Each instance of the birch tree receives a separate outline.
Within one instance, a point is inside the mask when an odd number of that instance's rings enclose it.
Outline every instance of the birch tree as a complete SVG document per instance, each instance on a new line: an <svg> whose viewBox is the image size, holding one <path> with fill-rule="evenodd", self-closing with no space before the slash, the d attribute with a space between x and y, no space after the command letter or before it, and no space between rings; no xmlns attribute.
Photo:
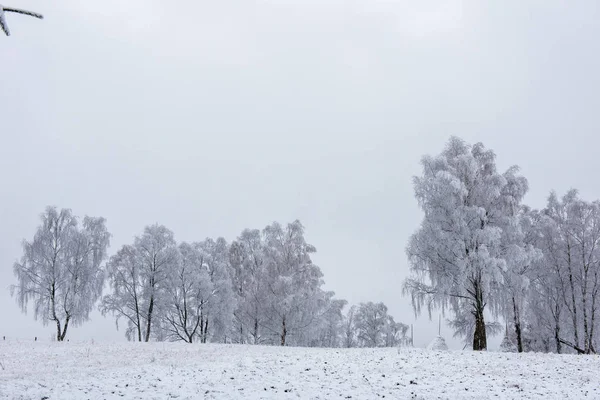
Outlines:
<svg viewBox="0 0 600 400"><path fill-rule="evenodd" d="M368 303L361 303L356 311L355 322L358 342L361 347L381 347L384 343L383 336L388 320L387 307L382 303L366 302Z"/></svg>
<svg viewBox="0 0 600 400"><path fill-rule="evenodd" d="M542 257L542 252L535 247L537 238L537 228L540 218L539 214L523 205L516 214L509 209L502 230L502 255L506 263L505 268L501 270L502 276L502 284L498 287L499 293L495 294L503 299L500 306L503 308L501 312L507 320L511 320L514 331L517 352L524 352L523 337L523 315L527 306L529 289L532 279L536 276L535 265Z"/></svg>
<svg viewBox="0 0 600 400"><path fill-rule="evenodd" d="M383 345L386 347L395 347L406 344L407 340L406 334L408 333L409 326L400 322L396 322L392 316L388 315L385 322L383 333Z"/></svg>
<svg viewBox="0 0 600 400"><path fill-rule="evenodd" d="M322 275L320 268L312 263L310 255L317 250L304 240L304 228L299 221L295 221L284 228L278 222L264 228L265 246L265 258L267 274L267 285L269 306L266 314L269 321L267 327L278 336L280 346L285 346L290 334L294 335L309 327L319 317L319 308L317 303L321 297Z"/></svg>
<svg viewBox="0 0 600 400"><path fill-rule="evenodd" d="M204 313L213 294L214 288L207 270L203 264L203 254L197 246L182 242L179 246L180 257L175 270L167 277L167 297L164 316L165 321L163 325L170 339L181 340L192 344L196 338L202 339L200 332L204 327Z"/></svg>
<svg viewBox="0 0 600 400"><path fill-rule="evenodd" d="M45 325L51 322L56 324L56 340L64 342L69 326L77 326L88 320L95 303L101 295L104 283L104 271L101 265L105 258L110 237L103 218L84 217L82 225L69 209L58 210L49 206L41 217L42 224L38 228L33 240L23 242L23 255L20 261L14 264L14 272L18 282L11 287L11 294L15 296L22 311L26 312L30 300L34 302L34 317L41 320Z"/></svg>
<svg viewBox="0 0 600 400"><path fill-rule="evenodd" d="M264 260L264 243L260 230L245 229L241 234L232 244L230 248L230 275L232 280L234 294L237 300L237 305L234 312L235 332L234 336L239 343L247 343L258 344L263 341L263 326L265 322L265 314L267 306L267 297L266 266Z"/></svg>
<svg viewBox="0 0 600 400"><path fill-rule="evenodd" d="M356 322L355 318L357 306L353 305L349 309L344 318L343 323L343 347L349 348L356 347L356 338L357 334L356 331Z"/></svg>
<svg viewBox="0 0 600 400"><path fill-rule="evenodd" d="M305 341L306 344L315 347L335 348L340 346L342 342L343 330L343 320L344 322L343 310L347 303L347 301L334 298L334 292L324 292L324 298L323 303L318 305L323 308L318 311L320 315L317 321L313 325L312 329L308 330L309 339Z"/></svg>
<svg viewBox="0 0 600 400"><path fill-rule="evenodd" d="M387 306L383 303L366 302L358 305L350 307L341 325L340 331L343 347L395 347L407 342L406 334L408 330L408 326L402 323L396 322L392 316L388 314Z"/></svg>
<svg viewBox="0 0 600 400"><path fill-rule="evenodd" d="M488 305L493 312L498 312L500 299L492 295L502 280L501 271L507 267L501 253L502 227L508 220L514 219L507 210L518 208L527 188L527 181L519 175L516 167L511 168L503 174L498 173L495 164L495 154L480 143L472 146L453 136L440 156L422 158L423 175L414 179L415 194L424 215L421 226L410 239L407 249L412 275L404 284L404 293L410 294L415 313L419 314L424 306L430 312L435 308L445 309L451 307L458 321L466 321L469 312L473 326L473 350L485 350L487 346L487 337L484 313Z"/></svg>
<svg viewBox="0 0 600 400"><path fill-rule="evenodd" d="M580 199L576 190L570 190L560 201L555 193L551 193L544 213L548 218L546 227L547 257L552 263L556 281L559 282L564 304L571 321L572 341L561 337L560 341L579 352L586 353L595 353L595 333L598 327L598 309L600 290L600 202L587 202Z"/></svg>
<svg viewBox="0 0 600 400"><path fill-rule="evenodd" d="M164 310L167 281L171 272L175 270L178 262L178 252L173 233L162 225L153 225L145 228L143 234L135 239L133 245L126 245L114 256L110 260L108 264L109 281L113 293L103 297L100 309L103 314L112 313L116 316L117 325L120 318L126 318L128 325L126 335L128 339L148 342L152 334L153 318Z"/></svg>
<svg viewBox="0 0 600 400"><path fill-rule="evenodd" d="M205 307L201 308L201 318L202 320L200 332L202 342L205 343L209 341L224 341L230 331L233 320L233 314L235 303L231 278L229 274L229 246L224 238L219 238L215 241L209 238L204 241L196 245L201 254L201 260L202 266L207 272L211 286L211 290L206 299Z"/></svg>

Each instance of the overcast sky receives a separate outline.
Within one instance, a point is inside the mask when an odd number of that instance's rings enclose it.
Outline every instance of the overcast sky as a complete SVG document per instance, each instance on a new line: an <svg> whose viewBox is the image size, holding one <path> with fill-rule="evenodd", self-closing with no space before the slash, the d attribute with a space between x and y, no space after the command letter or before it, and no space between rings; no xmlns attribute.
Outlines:
<svg viewBox="0 0 600 400"><path fill-rule="evenodd" d="M531 186L526 202L540 208L552 188L561 193L574 186L588 199L599 199L600 103L600 2L535 1L251 0L114 0L6 1L11 6L35 10L46 15L43 21L15 14L6 15L13 37L0 37L0 335L49 339L55 330L22 314L6 288L14 281L12 265L21 254L21 240L31 239L46 205L71 208L76 215L105 216L112 236L111 254L150 224L159 222L174 231L177 240L193 241L221 235L231 242L244 228L262 228L273 221L288 222L299 218L305 226L307 240L318 248L314 260L324 271L326 287L352 303L384 301L397 320L415 324L416 345L426 345L437 332L437 323L429 323L426 314L415 321L408 299L401 296L401 285L409 270L404 246L422 217L414 198L411 177L420 173L420 156L439 153L450 135L457 135L472 143L480 141L496 152L501 169L518 163ZM91 323L69 332L71 340L124 340L124 332L96 312Z"/></svg>

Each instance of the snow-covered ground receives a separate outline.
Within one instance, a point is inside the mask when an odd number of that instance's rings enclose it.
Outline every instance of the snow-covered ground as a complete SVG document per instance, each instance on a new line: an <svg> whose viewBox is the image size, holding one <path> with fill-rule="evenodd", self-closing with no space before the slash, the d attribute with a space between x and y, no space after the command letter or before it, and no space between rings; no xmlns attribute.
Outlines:
<svg viewBox="0 0 600 400"><path fill-rule="evenodd" d="M564 356L537 354L518 354L459 352L438 352L415 349L311 349L247 346L158 343L144 344L42 343L8 341L0 343L0 399L66 400L71 399L254 399L375 399L380 398L403 399L585 399L600 399L600 357Z"/></svg>

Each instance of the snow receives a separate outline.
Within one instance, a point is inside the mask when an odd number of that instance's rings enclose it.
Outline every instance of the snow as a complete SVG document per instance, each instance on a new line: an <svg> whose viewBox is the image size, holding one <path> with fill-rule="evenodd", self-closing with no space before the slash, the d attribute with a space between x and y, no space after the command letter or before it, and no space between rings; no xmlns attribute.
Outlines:
<svg viewBox="0 0 600 400"><path fill-rule="evenodd" d="M436 336L432 342L427 346L428 350L437 351L444 351L448 350L448 347L446 343L444 338L440 336Z"/></svg>
<svg viewBox="0 0 600 400"><path fill-rule="evenodd" d="M600 356L588 356L458 351L436 352L419 349L318 349L228 345L211 345L175 343L128 343L110 344L1 341L0 346L0 399L271 399L328 399L333 398L372 399L382 398L401 399L567 399L600 398Z"/></svg>

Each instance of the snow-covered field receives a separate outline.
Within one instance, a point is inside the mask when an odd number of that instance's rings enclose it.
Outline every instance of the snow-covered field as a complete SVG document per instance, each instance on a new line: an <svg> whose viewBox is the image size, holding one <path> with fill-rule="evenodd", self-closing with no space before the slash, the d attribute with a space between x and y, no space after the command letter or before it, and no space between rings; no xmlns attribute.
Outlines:
<svg viewBox="0 0 600 400"><path fill-rule="evenodd" d="M0 399L222 399L375 399L380 398L403 399L533 399L600 399L600 357L461 352L437 352L415 349L311 349L247 346L158 343L144 344L42 343L8 341L0 343Z"/></svg>

